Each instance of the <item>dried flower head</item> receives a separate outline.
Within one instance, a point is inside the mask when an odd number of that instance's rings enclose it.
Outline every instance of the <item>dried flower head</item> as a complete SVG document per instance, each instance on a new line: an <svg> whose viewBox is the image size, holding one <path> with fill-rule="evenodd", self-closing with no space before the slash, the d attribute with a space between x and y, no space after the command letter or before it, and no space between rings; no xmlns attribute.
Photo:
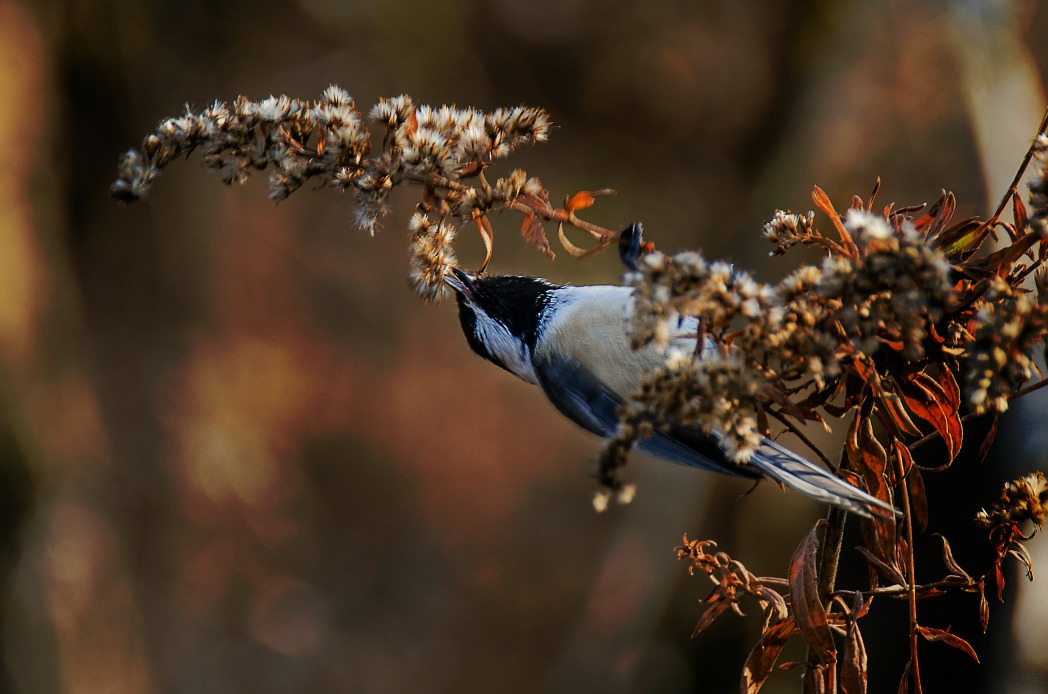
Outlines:
<svg viewBox="0 0 1048 694"><path fill-rule="evenodd" d="M1048 234L1048 136L1042 133L1035 138L1032 150L1035 160L1034 174L1029 183L1031 212L1029 220L1030 226L1042 237Z"/></svg>
<svg viewBox="0 0 1048 694"><path fill-rule="evenodd" d="M884 341L900 343L903 357L914 361L922 357L929 326L940 320L952 294L953 283L949 280L950 266L943 253L925 242L909 220L895 218L890 220L853 207L845 214L844 225L858 249L854 257L829 256L823 264L821 281L816 290L828 301L839 302L836 318L858 351L872 356Z"/></svg>
<svg viewBox="0 0 1048 694"><path fill-rule="evenodd" d="M809 212L803 216L777 209L772 219L763 226L762 232L765 239L776 245L775 249L768 254L775 255L785 253L791 246L801 243L818 233L814 226L814 212Z"/></svg>
<svg viewBox="0 0 1048 694"><path fill-rule="evenodd" d="M436 223L431 223L427 215L417 211L408 224L411 232L411 268L409 279L418 294L426 300L440 299L449 292L444 279L457 264L452 243L455 236L455 228L446 220L440 220Z"/></svg>
<svg viewBox="0 0 1048 694"><path fill-rule="evenodd" d="M626 275L626 281L634 287L634 307L631 329L633 343L636 347L652 341L663 348L668 345L672 324L684 317L695 317L703 332L723 332L739 317L756 318L773 307L774 293L770 287L756 282L747 273L735 271L730 264L718 261L708 263L700 253L688 251L670 257L658 252L645 255L638 261L638 271Z"/></svg>
<svg viewBox="0 0 1048 694"><path fill-rule="evenodd" d="M763 375L752 368L738 350L724 355L712 349L699 358L692 354L673 349L669 352L665 365L644 377L638 392L620 409L621 425L617 436L604 447L609 456L616 450L627 449L638 438L649 434L654 430L667 428L672 424L697 427L716 438L731 459L740 463L746 463L761 444L763 437L757 421Z"/></svg>
<svg viewBox="0 0 1048 694"><path fill-rule="evenodd" d="M972 319L974 339L970 347L967 375L969 402L977 412L991 410L1004 413L1008 408L1008 399L1015 390L1040 372L1033 359L1033 348L1043 341L1048 327L1048 286L1043 274L1039 275L1037 293L1032 293L1013 287L1001 278L994 278L986 296L986 301L980 304Z"/></svg>
<svg viewBox="0 0 1048 694"><path fill-rule="evenodd" d="M1039 471L1007 483L1004 487L999 500L988 509L980 510L976 516L976 523L982 527L987 528L1031 522L1039 528L1043 526L1048 516L1048 480L1043 473Z"/></svg>

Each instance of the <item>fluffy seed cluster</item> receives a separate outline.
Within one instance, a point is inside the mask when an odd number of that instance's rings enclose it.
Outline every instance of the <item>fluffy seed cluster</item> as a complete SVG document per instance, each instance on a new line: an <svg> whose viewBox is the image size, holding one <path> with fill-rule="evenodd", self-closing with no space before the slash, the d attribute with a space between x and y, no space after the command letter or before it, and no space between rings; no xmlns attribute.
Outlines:
<svg viewBox="0 0 1048 694"><path fill-rule="evenodd" d="M1032 148L1037 164L1034 175L1029 184L1030 195L1029 199L1031 208L1030 225L1042 238L1048 235L1048 136L1041 134L1035 140Z"/></svg>
<svg viewBox="0 0 1048 694"><path fill-rule="evenodd" d="M811 238L819 233L814 226L814 212L810 212L803 216L778 209L773 218L763 226L762 232L765 239L776 245L775 249L769 255L777 255L785 253L789 248L800 243L810 242Z"/></svg>
<svg viewBox="0 0 1048 694"><path fill-rule="evenodd" d="M270 179L270 196L276 201L282 200L312 177L332 178L338 171L359 169L370 151L370 134L347 91L333 85L314 103L281 95L255 101L240 96L231 103L217 102L196 113L188 107L182 116L165 119L144 139L140 148L128 151L121 160L116 181L111 185L111 193L120 200L133 201L143 197L156 177L171 162L200 148L205 166L220 173L227 184L245 182L252 171L273 167Z"/></svg>
<svg viewBox="0 0 1048 694"><path fill-rule="evenodd" d="M618 436L619 440L633 441L658 429L667 429L670 423L697 427L717 438L732 461L746 463L764 440L758 422L759 394L763 376L752 368L740 351L734 350L725 355L711 349L698 360L692 354L670 349L666 364L644 378L638 393L620 409L621 424Z"/></svg>
<svg viewBox="0 0 1048 694"><path fill-rule="evenodd" d="M1009 397L1014 391L1040 372L1032 356L1035 346L1042 342L1048 330L1048 275L1040 271L1036 277L1037 293L1030 293L1013 287L1001 278L995 278L986 296L986 301L980 304L974 316L974 339L971 345L966 374L969 402L976 412L992 411L1003 412L1007 410Z"/></svg>
<svg viewBox="0 0 1048 694"><path fill-rule="evenodd" d="M775 289L780 308L763 316L764 320L748 324L744 330L746 351L755 354L773 376L784 383L810 377L818 388L825 387L827 380L836 378L841 374L837 356L838 339L822 327L826 324L827 306L816 291L823 276L821 271L813 266L803 266L778 283Z"/></svg>
<svg viewBox="0 0 1048 694"><path fill-rule="evenodd" d="M544 141L548 136L551 126L548 115L540 109L524 107L502 108L490 113L447 106L436 108L424 105L416 107L409 97L403 95L390 99L382 99L371 111L371 118L386 128L384 152L362 176L372 189L371 178L375 178L383 189L391 188L405 180L422 181L447 188L439 203L441 214L450 214L462 219L497 208L525 194L542 195L544 191L539 180L518 169L489 185L482 180L475 185L464 185L463 180L474 178L492 161L506 156L521 144ZM371 198L363 191L361 211L365 227L385 206L385 199ZM354 186L361 191L360 180L339 178L340 187Z"/></svg>
<svg viewBox="0 0 1048 694"><path fill-rule="evenodd" d="M636 347L652 341L663 348L668 345L673 325L682 316L697 317L704 332L724 331L738 317L753 319L774 307L774 292L770 287L756 282L747 273L734 271L730 264L718 261L709 262L697 252L685 252L672 256L656 252L643 256L638 263L638 270L627 275L626 282L634 287L635 307L631 329L631 339Z"/></svg>
<svg viewBox="0 0 1048 694"><path fill-rule="evenodd" d="M929 325L940 320L952 294L952 283L949 278L950 266L943 253L929 246L908 220L898 220L894 225L884 217L854 208L847 211L843 222L859 250L856 257L829 256L823 263L821 279L815 290L829 302L839 305L836 317L858 351L869 356L874 354L884 341L901 345L902 356L910 361L922 358Z"/></svg>
<svg viewBox="0 0 1048 694"><path fill-rule="evenodd" d="M436 108L425 105L415 106L409 97L403 95L395 98L381 100L371 111L372 120L385 126L403 165L419 173L435 172L449 176L459 175L461 167L503 157L522 143L546 140L550 129L549 117L540 109L524 107L504 108L488 113L469 108L461 110L449 105Z"/></svg>
<svg viewBox="0 0 1048 694"><path fill-rule="evenodd" d="M372 131L345 89L332 85L314 102L276 95L256 102L240 96L231 103L216 102L197 113L187 107L184 115L163 120L141 145L123 155L110 194L128 203L146 195L157 176L173 161L200 148L205 167L220 172L225 184L244 183L252 172L269 168L269 195L277 203L311 180L356 193L355 224L374 235L381 217L389 211L389 196L396 186L407 181L423 187L421 207L424 220L411 222L411 281L424 299L438 298L445 293L439 282L455 259L450 247L456 221L480 218L527 196L545 213L552 215L547 193L539 180L518 169L490 183L481 175L484 169L522 144L547 140L552 125L544 110L522 106L486 112L466 108L418 106L406 95L381 100L369 113L370 121L383 131L381 150L372 153Z"/></svg>
<svg viewBox="0 0 1048 694"><path fill-rule="evenodd" d="M455 236L455 227L444 218L433 224L425 213L416 212L409 222L409 230L411 234L411 265L409 280L412 286L425 301L444 298L448 291L445 278L457 264L452 242Z"/></svg>
<svg viewBox="0 0 1048 694"><path fill-rule="evenodd" d="M991 528L1032 521L1037 527L1043 526L1048 516L1048 480L1042 472L1036 472L1006 484L1003 489L999 501L987 509L980 510L976 517L976 523L982 527Z"/></svg>

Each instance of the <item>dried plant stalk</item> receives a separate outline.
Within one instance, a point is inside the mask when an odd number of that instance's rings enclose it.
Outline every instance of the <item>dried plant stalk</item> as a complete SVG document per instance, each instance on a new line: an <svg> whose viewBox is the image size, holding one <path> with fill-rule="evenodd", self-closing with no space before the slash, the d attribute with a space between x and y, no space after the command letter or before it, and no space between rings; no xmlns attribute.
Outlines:
<svg viewBox="0 0 1048 694"><path fill-rule="evenodd" d="M863 691L868 664L859 623L877 597L908 600L911 658L903 678L920 691L918 640L944 642L976 658L973 648L954 633L918 622L917 602L954 590L979 594L982 628L988 624L987 584L1003 595L1002 563L1011 555L1034 577L1026 542L1047 519L1048 484L1041 472L1013 481L977 519L996 550L995 563L978 579L960 567L943 537L944 577L921 583L915 573L913 533L928 524L923 474L948 470L963 446L965 418L1006 412L1011 401L1046 385L1035 360L1048 332L1048 116L993 217L954 221L955 198L946 192L931 206L873 209L877 190L840 213L817 186L811 198L831 232L819 231L815 211L800 215L779 210L762 230L775 256L787 256L798 246L812 246L826 253L820 265L802 265L777 284L763 284L744 272L691 251L669 256L640 241L639 225L628 226L619 240L635 302L630 328L634 345L666 344L676 321L698 318L698 345L694 354L667 350L665 362L620 409L622 425L598 458L598 509L635 493L620 477L634 442L661 427L686 424L716 434L731 459L744 463L767 435L770 418L799 434L804 423L845 420L847 434L840 472L888 504L901 504L903 517L863 520L863 548L872 581L867 588L838 589L834 584L844 512L831 512L819 557L817 527L800 543L784 579L757 577L709 541L687 541L676 551L715 584L695 634L730 609L741 616L740 599L754 598L763 613L763 635L743 667L742 690L759 691L788 639L799 633L809 647L806 681L813 691ZM515 107L487 113L468 108L416 106L407 95L380 101L365 118L345 91L333 85L314 103L281 96L253 102L245 97L165 120L122 160L111 193L129 203L142 197L169 163L200 148L205 167L220 172L226 184L243 183L254 170L269 169L270 198L279 202L311 180L357 195L356 225L374 235L394 187L409 183L422 191L410 229L411 283L423 299L439 299L445 292L445 276L456 264L455 244L461 223L476 226L490 261L495 235L491 214L508 209L522 214L521 238L552 258L543 222L555 223L562 247L579 258L606 248L618 235L578 217L602 191L575 193L555 208L540 180L517 169L489 183L485 171L520 145L547 139L551 121L542 109ZM910 452L935 438L943 442L942 464L929 470L916 466ZM1035 165L1028 212L1018 192L1017 182L1029 163ZM564 234L566 225L593 237L589 248L577 246ZM1010 204L1015 222L999 221ZM1005 241L991 252L990 239ZM785 596L769 586L788 586Z"/></svg>

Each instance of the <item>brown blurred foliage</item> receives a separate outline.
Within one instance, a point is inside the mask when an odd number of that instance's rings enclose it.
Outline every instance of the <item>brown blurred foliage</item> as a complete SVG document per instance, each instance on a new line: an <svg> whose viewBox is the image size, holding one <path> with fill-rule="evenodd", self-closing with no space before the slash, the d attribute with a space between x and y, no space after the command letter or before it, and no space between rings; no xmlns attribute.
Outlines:
<svg viewBox="0 0 1048 694"><path fill-rule="evenodd" d="M766 249L756 234L776 207L805 208L812 182L838 200L882 177L881 200L935 199L943 186L982 213L1001 192L983 153L1000 150L1012 167L1038 117L988 129L974 80L1045 68L1048 15L1034 3L1003 4L998 13L965 15L930 2L649 4L462 2L187 2L0 0L0 351L3 403L0 470L4 655L0 689L17 691L675 691L731 689L756 633L729 625L689 642L696 597L670 551L683 529L754 549L756 573L782 566L819 509L766 487L740 501L744 487L667 466L636 465L642 493L628 510L593 515L587 471L595 443L569 427L534 393L469 354L448 305L423 306L405 285L407 202L373 240L351 228L352 208L334 194L300 194L273 209L261 184L226 191L194 164L173 168L146 204L127 208L112 203L107 192L117 158L163 116L233 95L314 94L336 81L363 103L408 91L424 102L493 107L526 103L547 109L558 126L549 143L526 151L516 160L556 192L615 187L592 216L609 229L638 218L662 248L694 247L757 270ZM610 253L582 264L502 243L494 271L539 273L560 281L615 281L620 271ZM979 671L949 666L972 690L1045 675L1002 631ZM929 504L957 505L968 519L983 504L929 485ZM973 73L969 52L989 44L988 76ZM772 677L763 691L796 689L790 674ZM895 653L864 628L867 650Z"/></svg>

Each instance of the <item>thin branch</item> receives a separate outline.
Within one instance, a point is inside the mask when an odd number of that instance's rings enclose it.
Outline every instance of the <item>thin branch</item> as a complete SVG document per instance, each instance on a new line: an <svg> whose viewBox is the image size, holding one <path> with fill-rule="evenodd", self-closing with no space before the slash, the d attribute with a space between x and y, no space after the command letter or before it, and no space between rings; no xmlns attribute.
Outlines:
<svg viewBox="0 0 1048 694"><path fill-rule="evenodd" d="M911 663L911 669L915 694L921 694L922 690L918 657L918 629L916 609L916 592L915 565L913 545L913 519L908 487L904 479L905 475L900 457L893 454L896 465L902 498L907 542L907 568L909 620Z"/></svg>
<svg viewBox="0 0 1048 694"><path fill-rule="evenodd" d="M548 209L529 205L518 200L511 200L506 203L507 208L526 213L530 213L549 221L568 224L597 237L608 239L613 238L618 234L611 230L578 218L563 209Z"/></svg>
<svg viewBox="0 0 1048 694"><path fill-rule="evenodd" d="M1037 134L1034 138L1023 159L1007 191L999 203L993 215L987 223L989 225L994 224L998 221L1009 201L1017 194L1019 182L1026 171L1033 157L1037 138L1048 131L1048 110L1046 110L1038 129Z"/></svg>
<svg viewBox="0 0 1048 694"><path fill-rule="evenodd" d="M820 597L828 609L834 591L843 539L844 528L848 513L839 507L834 506L829 509L827 516L827 525L823 540L823 552L820 563L818 588Z"/></svg>
<svg viewBox="0 0 1048 694"><path fill-rule="evenodd" d="M831 471L836 472L837 468L823 452L796 426L777 411L770 409L766 409L765 412L773 417L782 424L793 434L805 444L810 450L814 452Z"/></svg>
<svg viewBox="0 0 1048 694"><path fill-rule="evenodd" d="M1012 400L1019 398L1048 386L1048 376L1035 383L1025 387L1015 392L1008 400Z"/></svg>

